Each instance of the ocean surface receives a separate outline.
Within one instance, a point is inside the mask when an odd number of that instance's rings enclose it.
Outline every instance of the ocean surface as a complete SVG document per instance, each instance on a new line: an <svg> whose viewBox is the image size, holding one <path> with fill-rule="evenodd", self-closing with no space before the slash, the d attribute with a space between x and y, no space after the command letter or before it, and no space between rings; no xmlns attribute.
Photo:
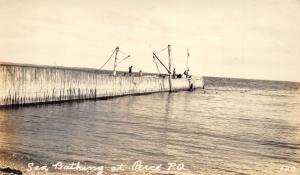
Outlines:
<svg viewBox="0 0 300 175"><path fill-rule="evenodd" d="M26 107L0 110L0 152L13 156L13 160L20 162L28 171L28 163L51 166L59 162L67 165L80 162L81 166L104 166L104 174L112 174L110 167L124 164L124 170L118 173L142 173L137 169L132 168L138 160L145 167L161 165L160 169L151 172L155 174L261 174L283 174L300 175L300 84L289 82L266 81L205 77L205 90L187 91L172 93L157 93L140 96L128 96L106 100L74 102ZM169 163L175 163L169 171Z"/></svg>

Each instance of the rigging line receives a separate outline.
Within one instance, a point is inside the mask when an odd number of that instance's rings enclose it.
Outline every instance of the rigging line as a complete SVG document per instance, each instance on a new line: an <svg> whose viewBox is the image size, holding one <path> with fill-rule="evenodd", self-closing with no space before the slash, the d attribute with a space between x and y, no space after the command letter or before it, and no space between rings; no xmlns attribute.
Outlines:
<svg viewBox="0 0 300 175"><path fill-rule="evenodd" d="M172 70L169 70L157 56L154 52L153 55L161 64L167 71L170 75L171 71Z"/></svg>
<svg viewBox="0 0 300 175"><path fill-rule="evenodd" d="M119 52L125 55L130 55L120 50L119 51Z"/></svg>
<svg viewBox="0 0 300 175"><path fill-rule="evenodd" d="M153 57L154 62L156 66L156 68L159 74L161 74L161 72L160 71L157 63L155 57Z"/></svg>
<svg viewBox="0 0 300 175"><path fill-rule="evenodd" d="M167 46L166 48L162 49L159 51L155 52L155 54L158 54L162 52L168 48Z"/></svg>
<svg viewBox="0 0 300 175"><path fill-rule="evenodd" d="M172 57L172 61L171 62L173 70L175 68L174 65L174 57ZM172 69L171 71L173 71Z"/></svg>
<svg viewBox="0 0 300 175"><path fill-rule="evenodd" d="M101 67L101 68L98 69L101 70L108 62L112 57L114 54L116 50L115 49L109 58Z"/></svg>
<svg viewBox="0 0 300 175"><path fill-rule="evenodd" d="M130 57L130 55L129 55L125 57L120 61L117 63L119 64L124 61Z"/></svg>

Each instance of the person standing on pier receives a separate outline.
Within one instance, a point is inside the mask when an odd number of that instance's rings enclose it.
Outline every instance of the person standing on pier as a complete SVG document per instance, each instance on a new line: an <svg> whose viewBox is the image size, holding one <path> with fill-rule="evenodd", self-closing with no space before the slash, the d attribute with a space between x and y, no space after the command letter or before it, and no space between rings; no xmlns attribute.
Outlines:
<svg viewBox="0 0 300 175"><path fill-rule="evenodd" d="M132 64L129 68L129 76L131 76L132 72L132 66L133 68Z"/></svg>
<svg viewBox="0 0 300 175"><path fill-rule="evenodd" d="M175 80L176 76L176 71L174 67L173 72L173 77Z"/></svg>
<svg viewBox="0 0 300 175"><path fill-rule="evenodd" d="M184 71L184 76L185 74L187 79L189 76L189 69L188 68Z"/></svg>

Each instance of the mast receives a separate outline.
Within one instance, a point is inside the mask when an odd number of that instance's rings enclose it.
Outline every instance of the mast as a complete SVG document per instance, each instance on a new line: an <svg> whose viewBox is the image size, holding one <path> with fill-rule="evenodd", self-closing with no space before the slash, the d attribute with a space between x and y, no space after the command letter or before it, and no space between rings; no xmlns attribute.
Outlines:
<svg viewBox="0 0 300 175"><path fill-rule="evenodd" d="M171 67L172 63L172 60L171 55L172 57L171 52L171 45L168 45L168 56L169 60L168 58L169 62L169 92L173 91L172 90L172 80L171 82L172 76L171 77L172 70L172 65Z"/></svg>
<svg viewBox="0 0 300 175"><path fill-rule="evenodd" d="M116 76L117 74L116 70L118 62L117 64L117 62L118 56L117 58L119 50L119 49L118 45L115 50L115 58L113 72L113 76Z"/></svg>
<svg viewBox="0 0 300 175"><path fill-rule="evenodd" d="M187 48L187 59L186 66L186 70L188 70L189 59L190 53L189 52L189 48Z"/></svg>

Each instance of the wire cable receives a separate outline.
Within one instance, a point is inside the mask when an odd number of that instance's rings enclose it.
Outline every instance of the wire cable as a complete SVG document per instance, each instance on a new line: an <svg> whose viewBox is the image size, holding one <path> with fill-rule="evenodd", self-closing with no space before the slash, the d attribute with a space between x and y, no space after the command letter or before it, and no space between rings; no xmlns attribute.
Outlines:
<svg viewBox="0 0 300 175"><path fill-rule="evenodd" d="M127 56L128 54L129 56L129 54L120 50L119 51L119 52Z"/></svg>
<svg viewBox="0 0 300 175"><path fill-rule="evenodd" d="M154 53L157 54L158 54L162 52L168 48L167 46L166 48L160 50L160 51Z"/></svg>
<svg viewBox="0 0 300 175"><path fill-rule="evenodd" d="M124 61L130 57L130 55L129 55L125 57L120 61L117 63L119 64Z"/></svg>
<svg viewBox="0 0 300 175"><path fill-rule="evenodd" d="M115 49L109 58L101 67L100 69L99 67L99 70L103 70L101 69L107 64L114 54L116 50Z"/></svg>
<svg viewBox="0 0 300 175"><path fill-rule="evenodd" d="M155 58L153 57L154 62L156 66L156 68L159 74L161 74L160 70L157 63Z"/></svg>

